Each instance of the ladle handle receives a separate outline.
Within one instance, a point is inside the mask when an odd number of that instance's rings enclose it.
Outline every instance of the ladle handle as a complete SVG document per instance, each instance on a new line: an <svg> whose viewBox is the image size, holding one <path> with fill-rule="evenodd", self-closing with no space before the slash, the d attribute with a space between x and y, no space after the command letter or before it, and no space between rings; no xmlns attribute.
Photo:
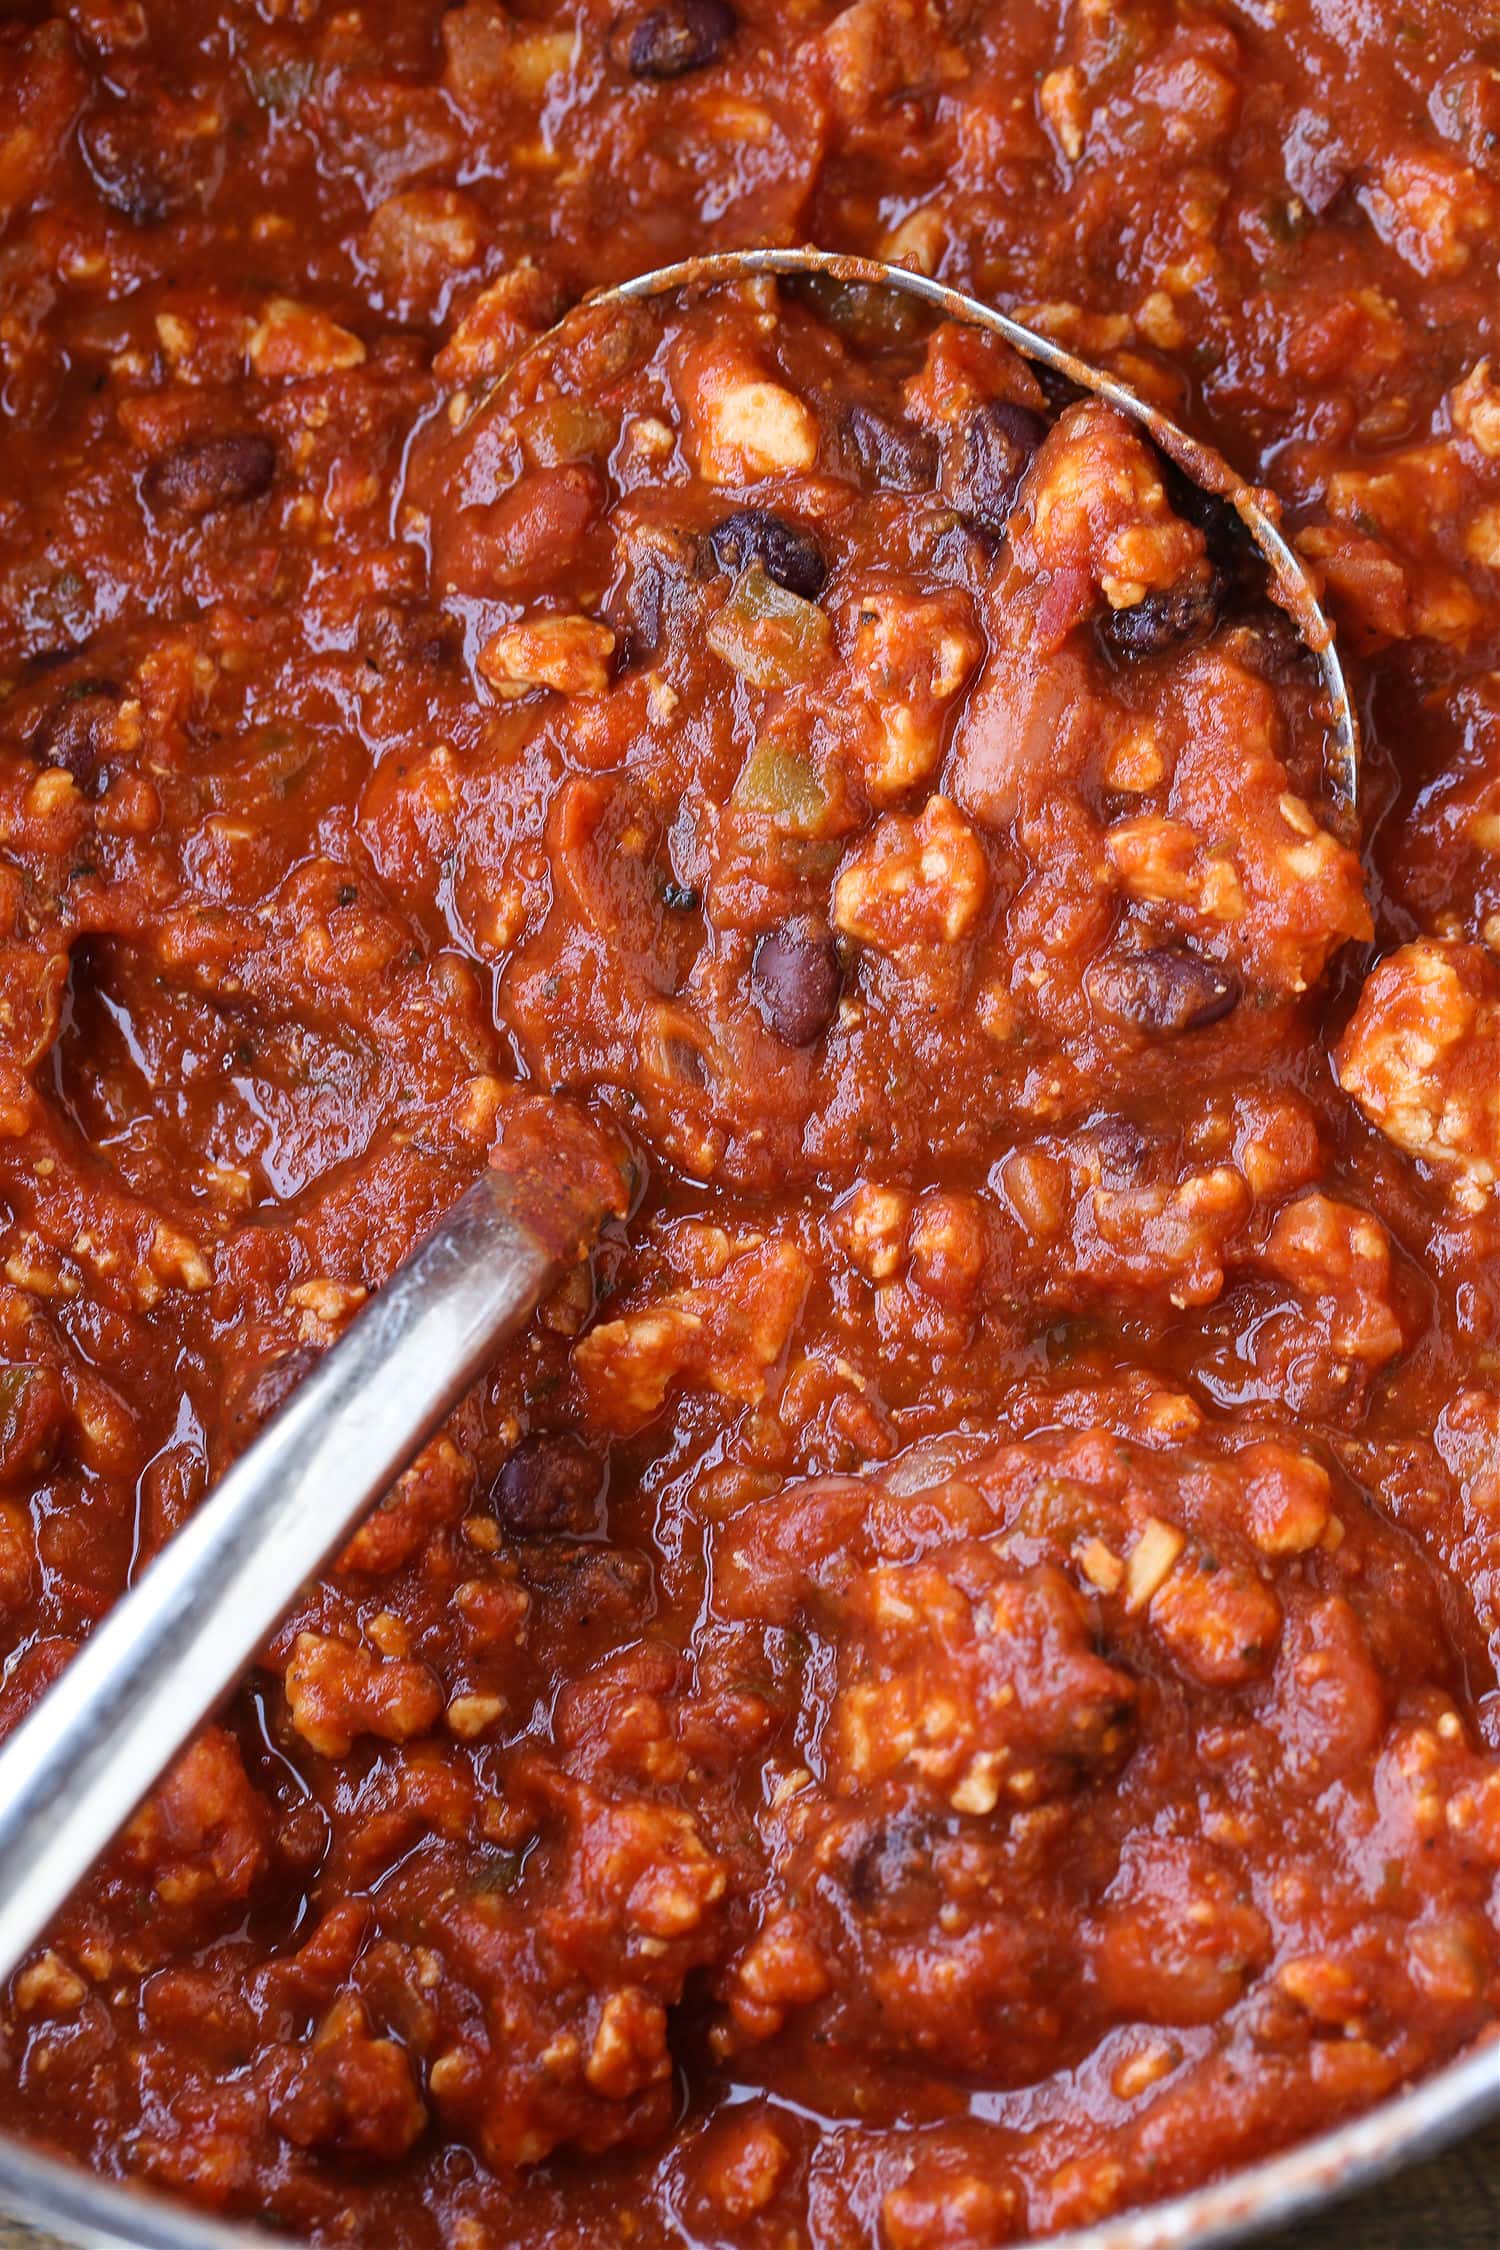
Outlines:
<svg viewBox="0 0 1500 2250"><path fill-rule="evenodd" d="M91 1636L0 1751L0 1988L192 1733L253 1660L305 1584L338 1548L488 1361L587 1245L603 1212L540 1181L492 1170L482 1176L365 1307L265 1429Z"/></svg>

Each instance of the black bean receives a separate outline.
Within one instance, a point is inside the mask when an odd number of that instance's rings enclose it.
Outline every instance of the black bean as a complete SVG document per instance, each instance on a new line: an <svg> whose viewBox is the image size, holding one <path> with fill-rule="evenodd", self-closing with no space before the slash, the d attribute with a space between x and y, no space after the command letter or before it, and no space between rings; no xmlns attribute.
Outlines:
<svg viewBox="0 0 1500 2250"><path fill-rule="evenodd" d="M523 1439L501 1467L490 1492L490 1508L507 1532L523 1538L552 1533L585 1534L597 1529L605 1479L602 1462L581 1440L567 1432L537 1433Z"/></svg>
<svg viewBox="0 0 1500 2250"><path fill-rule="evenodd" d="M205 135L183 124L149 93L118 99L86 120L79 135L85 159L101 201L137 226L154 225L206 201L223 163L222 135Z"/></svg>
<svg viewBox="0 0 1500 2250"><path fill-rule="evenodd" d="M835 945L827 930L808 918L798 918L765 933L755 947L750 970L751 983L767 1025L785 1044L801 1048L812 1044L826 1028L837 1009L841 987L841 972Z"/></svg>
<svg viewBox="0 0 1500 2250"><path fill-rule="evenodd" d="M155 513L195 520L223 508L260 498L271 488L277 466L273 442L258 432L242 431L183 441L150 465L142 481L143 493Z"/></svg>
<svg viewBox="0 0 1500 2250"><path fill-rule="evenodd" d="M625 28L622 54L633 76L653 80L670 80L716 63L737 29L737 16L725 0L667 0Z"/></svg>
<svg viewBox="0 0 1500 2250"><path fill-rule="evenodd" d="M1108 649L1127 658L1152 657L1204 637L1216 624L1229 595L1228 577L1216 567L1211 568L1170 588L1149 592L1139 603L1117 610L1107 610L1099 621L1100 634Z"/></svg>
<svg viewBox="0 0 1500 2250"><path fill-rule="evenodd" d="M958 434L955 456L945 470L944 489L957 508L987 530L1003 532L1014 508L1022 480L1048 430L1041 414L1011 401L989 401L967 416Z"/></svg>
<svg viewBox="0 0 1500 2250"><path fill-rule="evenodd" d="M648 1556L608 1545L550 1540L526 1541L517 1550L522 1579L541 1598L566 1609L580 1629L598 1623L643 1623L654 1606L654 1573Z"/></svg>
<svg viewBox="0 0 1500 2250"><path fill-rule="evenodd" d="M1237 511L1225 497L1195 482L1178 464L1156 450L1167 497L1173 513L1202 532L1210 560L1229 569L1254 550L1248 532Z"/></svg>
<svg viewBox="0 0 1500 2250"><path fill-rule="evenodd" d="M856 1907L874 1913L898 1911L923 1901L934 1885L933 1834L930 1824L922 1820L899 1817L868 1831L848 1865L847 1890Z"/></svg>
<svg viewBox="0 0 1500 2250"><path fill-rule="evenodd" d="M1237 973L1183 948L1164 947L1117 951L1100 956L1086 973L1085 984L1092 1005L1108 1018L1154 1035L1176 1035L1204 1028L1228 1015L1238 1003L1242 987Z"/></svg>
<svg viewBox="0 0 1500 2250"><path fill-rule="evenodd" d="M82 791L91 788L113 744L119 697L115 687L106 681L79 681L45 718L28 746L42 764L64 768Z"/></svg>
<svg viewBox="0 0 1500 2250"><path fill-rule="evenodd" d="M372 604L360 613L357 635L359 650L369 667L382 676L412 669L437 670L452 664L457 658L462 639L460 623L448 614L415 602L388 601Z"/></svg>
<svg viewBox="0 0 1500 2250"><path fill-rule="evenodd" d="M1311 660L1308 648L1291 617L1279 608L1267 604L1237 623L1235 642L1237 652L1262 679L1279 684L1287 684L1307 678Z"/></svg>
<svg viewBox="0 0 1500 2250"><path fill-rule="evenodd" d="M1068 376L1041 361L1028 362L1028 370L1036 381L1054 415L1059 413L1089 394Z"/></svg>
<svg viewBox="0 0 1500 2250"><path fill-rule="evenodd" d="M842 417L842 432L846 447L856 465L877 487L906 491L930 490L936 480L939 452L936 437L903 418L887 414L867 404L853 404Z"/></svg>
<svg viewBox="0 0 1500 2250"><path fill-rule="evenodd" d="M756 563L776 584L808 601L816 600L826 581L827 567L818 543L808 531L767 510L748 508L736 511L715 527L710 536L714 556L720 567L738 571Z"/></svg>
<svg viewBox="0 0 1500 2250"><path fill-rule="evenodd" d="M322 1355L317 1346L297 1345L280 1355L265 1360L231 1384L225 1420L225 1433L235 1453L247 1445L289 1400L295 1390L318 1363Z"/></svg>
<svg viewBox="0 0 1500 2250"><path fill-rule="evenodd" d="M623 645L626 663L649 659L660 644L668 591L668 573L660 558L649 552L631 556L629 571L608 619Z"/></svg>

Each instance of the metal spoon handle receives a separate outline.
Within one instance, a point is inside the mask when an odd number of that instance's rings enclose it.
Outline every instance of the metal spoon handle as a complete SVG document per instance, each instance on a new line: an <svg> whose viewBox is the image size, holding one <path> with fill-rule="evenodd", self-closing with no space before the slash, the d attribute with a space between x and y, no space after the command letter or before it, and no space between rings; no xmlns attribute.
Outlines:
<svg viewBox="0 0 1500 2250"><path fill-rule="evenodd" d="M0 1988L182 1746L256 1654L305 1583L340 1545L490 1358L585 1247L603 1215L585 1196L491 1169L483 1175L362 1311L279 1413L105 1619L0 1752Z"/></svg>

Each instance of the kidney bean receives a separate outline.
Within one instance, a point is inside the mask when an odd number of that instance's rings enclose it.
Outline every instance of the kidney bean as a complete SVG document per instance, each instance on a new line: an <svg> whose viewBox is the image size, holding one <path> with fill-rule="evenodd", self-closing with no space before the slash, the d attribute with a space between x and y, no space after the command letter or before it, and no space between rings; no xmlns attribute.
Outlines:
<svg viewBox="0 0 1500 2250"><path fill-rule="evenodd" d="M717 62L737 29L737 18L726 0L667 0L624 29L622 55L632 76L657 81L674 79Z"/></svg>
<svg viewBox="0 0 1500 2250"><path fill-rule="evenodd" d="M584 1534L597 1529L605 1481L604 1465L578 1438L567 1432L537 1433L523 1439L502 1466L490 1491L490 1509L508 1532L523 1538L552 1533Z"/></svg>
<svg viewBox="0 0 1500 2250"><path fill-rule="evenodd" d="M221 509L260 498L272 487L276 467L276 451L271 441L258 432L240 431L184 441L147 467L142 483L142 491L154 513L196 520Z"/></svg>
<svg viewBox="0 0 1500 2250"><path fill-rule="evenodd" d="M764 934L756 945L751 966L751 983L768 1027L788 1046L803 1047L813 1044L833 1018L840 996L841 976L837 953L830 934L809 918L798 918Z"/></svg>
<svg viewBox="0 0 1500 2250"><path fill-rule="evenodd" d="M445 576L458 590L488 593L496 588L533 590L542 580L554 580L571 567L604 506L605 488L598 471L591 464L572 462L531 471L487 506L466 509L458 519L442 564Z"/></svg>
<svg viewBox="0 0 1500 2250"><path fill-rule="evenodd" d="M816 600L826 581L826 566L819 544L809 532L770 511L748 507L731 514L712 531L710 538L715 558L722 568L740 570L757 563L774 582L805 600Z"/></svg>
<svg viewBox="0 0 1500 2250"><path fill-rule="evenodd" d="M1102 1185L1114 1192L1141 1186L1151 1170L1153 1159L1160 1154L1159 1144L1134 1120L1121 1116L1106 1116L1090 1129L1088 1140L1099 1165Z"/></svg>
<svg viewBox="0 0 1500 2250"><path fill-rule="evenodd" d="M945 469L944 490L960 511L990 531L1003 532L1015 504L1023 476L1048 432L1042 415L1012 401L996 400L977 408L961 425L954 457Z"/></svg>
<svg viewBox="0 0 1500 2250"><path fill-rule="evenodd" d="M66 769L81 790L90 789L114 740L114 727L119 698L117 689L109 681L79 681L45 718L28 746L42 764Z"/></svg>
<svg viewBox="0 0 1500 2250"><path fill-rule="evenodd" d="M849 407L842 418L842 434L849 453L860 470L876 487L915 492L932 487L937 475L939 451L935 437L900 417L889 415L872 406L856 404Z"/></svg>
<svg viewBox="0 0 1500 2250"><path fill-rule="evenodd" d="M692 1039L669 1033L660 1041L655 1058L662 1075L679 1086L700 1093L707 1090L711 1082L708 1062L701 1047Z"/></svg>
<svg viewBox="0 0 1500 2250"><path fill-rule="evenodd" d="M1108 649L1127 658L1151 657L1207 635L1218 621L1228 595L1228 577L1216 567L1205 576L1184 581L1168 589L1151 591L1138 603L1122 609L1106 611L1099 623L1100 635Z"/></svg>
<svg viewBox="0 0 1500 2250"><path fill-rule="evenodd" d="M1085 987L1093 1007L1108 1018L1154 1035L1176 1035L1204 1028L1227 1016L1238 1003L1242 987L1237 973L1183 948L1163 947L1105 953L1086 972Z"/></svg>

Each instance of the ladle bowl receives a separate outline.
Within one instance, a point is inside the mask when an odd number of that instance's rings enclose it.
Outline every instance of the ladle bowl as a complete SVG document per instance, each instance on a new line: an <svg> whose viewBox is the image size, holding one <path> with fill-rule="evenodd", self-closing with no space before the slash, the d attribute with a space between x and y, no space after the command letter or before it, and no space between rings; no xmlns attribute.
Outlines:
<svg viewBox="0 0 1500 2250"><path fill-rule="evenodd" d="M481 404L527 360L550 349L583 317L617 306L648 302L661 296L757 278L788 279L820 277L845 285L893 289L946 319L976 327L1005 341L1020 357L1105 402L1138 425L1193 485L1227 503L1238 516L1267 570L1269 595L1290 618L1319 669L1327 734L1324 775L1327 816L1344 841L1358 837L1360 740L1351 694L1328 618L1308 566L1281 529L1275 495L1242 479L1224 457L1127 384L1031 327L954 287L910 268L859 255L812 248L767 247L705 254L652 270L582 297L555 325L523 347L506 371L477 395Z"/></svg>

